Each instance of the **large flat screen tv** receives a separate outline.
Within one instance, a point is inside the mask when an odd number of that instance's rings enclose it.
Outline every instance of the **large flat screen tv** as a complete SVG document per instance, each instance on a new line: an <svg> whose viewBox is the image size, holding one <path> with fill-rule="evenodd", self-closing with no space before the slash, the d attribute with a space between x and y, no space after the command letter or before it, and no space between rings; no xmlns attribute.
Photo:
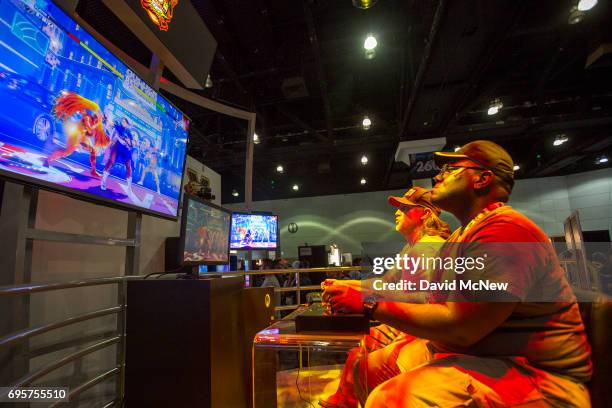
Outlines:
<svg viewBox="0 0 612 408"><path fill-rule="evenodd" d="M230 263L229 252L229 243L231 216L231 211L195 197L187 195L184 198L181 220L181 232L179 250L182 265L195 265L200 264L213 265L226 264Z"/></svg>
<svg viewBox="0 0 612 408"><path fill-rule="evenodd" d="M276 249L278 245L278 216L274 215L239 213L232 213L232 221L230 243L231 249Z"/></svg>
<svg viewBox="0 0 612 408"><path fill-rule="evenodd" d="M180 198L188 135L189 121L181 112L148 85L116 57L49 0L1 0L0 6L0 176L56 190L83 198L176 219Z"/></svg>

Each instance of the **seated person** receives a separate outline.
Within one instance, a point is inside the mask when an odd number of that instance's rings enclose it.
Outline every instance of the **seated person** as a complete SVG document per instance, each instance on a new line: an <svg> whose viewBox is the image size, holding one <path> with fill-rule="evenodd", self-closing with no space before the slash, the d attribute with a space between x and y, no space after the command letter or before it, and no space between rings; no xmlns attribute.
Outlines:
<svg viewBox="0 0 612 408"><path fill-rule="evenodd" d="M421 187L413 187L401 197L389 197L388 202L396 208L395 217L395 229L406 239L406 243L399 255L418 256L423 254L434 255L450 233L448 225L439 218L441 210L432 203L429 191ZM357 399L353 392L353 378L354 363L360 351L355 349L349 353L337 392L325 400L318 402L322 407L357 407ZM381 325L370 330L370 335L366 337L365 345L369 352L383 347L396 340L407 335L399 330L387 325ZM336 286L343 285L356 288L363 293L373 294L372 284L375 278L364 280L344 280L340 281L329 279L324 282L323 286L332 285ZM393 268L385 273L382 279L387 282L392 282L404 278L417 279L429 277L429 271L420 270L410 276L405 276L404 271ZM407 296L402 294L402 300Z"/></svg>
<svg viewBox="0 0 612 408"><path fill-rule="evenodd" d="M481 257L483 244L501 243L496 251L489 252L483 269L471 276L496 282L509 282L509 286L498 294L497 302L486 298L486 293L431 292L429 303L421 304L382 301L364 303L360 288L331 284L323 293L336 313L367 312L371 317L409 334L403 341L358 357L354 365L353 392L367 408L392 407L453 406L504 407L508 406L551 407L590 407L589 393L584 383L590 380L592 369L589 346L577 304L553 248L544 232L529 219L506 204L514 183L512 158L503 148L489 141L474 141L453 153L436 153L436 163L442 167L431 193L433 203L455 215L461 224L441 250L439 257L449 249L464 257ZM554 288L556 297L545 299L538 295ZM446 272L441 267L432 278L440 282Z"/></svg>

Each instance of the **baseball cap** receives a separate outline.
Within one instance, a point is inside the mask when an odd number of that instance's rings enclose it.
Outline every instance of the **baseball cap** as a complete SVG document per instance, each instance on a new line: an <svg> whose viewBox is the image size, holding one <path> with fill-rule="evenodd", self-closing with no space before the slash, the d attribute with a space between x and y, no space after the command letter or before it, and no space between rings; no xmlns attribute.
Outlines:
<svg viewBox="0 0 612 408"><path fill-rule="evenodd" d="M478 140L466 144L454 152L435 152L434 157L435 163L440 167L444 164L462 159L468 159L478 164L491 171L503 181L506 182L511 190L514 184L514 164L512 159L508 152L496 143L484 140Z"/></svg>
<svg viewBox="0 0 612 408"><path fill-rule="evenodd" d="M388 203L396 207L400 207L402 205L416 206L420 206L428 208L438 215L441 213L440 208L433 204L431 200L431 195L430 191L424 188L416 186L406 192L402 197L390 196L388 198Z"/></svg>

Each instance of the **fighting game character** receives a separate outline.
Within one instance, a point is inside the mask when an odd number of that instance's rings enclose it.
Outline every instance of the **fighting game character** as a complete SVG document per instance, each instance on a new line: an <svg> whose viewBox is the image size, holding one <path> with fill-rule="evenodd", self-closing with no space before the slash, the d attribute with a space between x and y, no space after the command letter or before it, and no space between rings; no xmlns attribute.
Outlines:
<svg viewBox="0 0 612 408"><path fill-rule="evenodd" d="M111 169L117 160L126 167L126 180L129 194L132 194L131 186L132 180L132 159L133 137L130 129L131 125L127 118L122 118L120 124L115 124L114 127L112 143L110 149L110 155L103 172L101 184L101 189L106 191L107 185L107 179Z"/></svg>
<svg viewBox="0 0 612 408"><path fill-rule="evenodd" d="M44 161L44 165L48 167L55 161L59 159L70 155L80 146L89 152L91 169L90 174L94 177L101 177L96 170L96 155L99 150L107 147L110 143L110 139L104 130L103 123L103 115L98 104L75 93L64 91L56 101L53 112L57 118L63 120L63 124L64 132L67 136L66 147L55 151ZM81 115L80 121L76 122L69 120L77 113Z"/></svg>
<svg viewBox="0 0 612 408"><path fill-rule="evenodd" d="M160 185L158 173L158 151L156 147L151 145L149 139L144 139L143 157L144 169L141 174L140 182L138 180L138 184L143 185L145 178L148 173L151 173L154 178L156 185L157 193L161 195L160 189Z"/></svg>

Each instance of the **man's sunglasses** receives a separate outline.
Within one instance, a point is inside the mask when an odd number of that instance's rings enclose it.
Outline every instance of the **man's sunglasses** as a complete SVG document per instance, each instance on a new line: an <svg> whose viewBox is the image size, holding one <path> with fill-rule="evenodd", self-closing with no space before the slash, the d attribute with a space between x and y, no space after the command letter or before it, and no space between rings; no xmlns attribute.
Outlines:
<svg viewBox="0 0 612 408"><path fill-rule="evenodd" d="M484 170L489 170L483 167L463 166L453 166L446 164L441 167L440 171L436 177L444 178L453 172L459 169L465 169Z"/></svg>

